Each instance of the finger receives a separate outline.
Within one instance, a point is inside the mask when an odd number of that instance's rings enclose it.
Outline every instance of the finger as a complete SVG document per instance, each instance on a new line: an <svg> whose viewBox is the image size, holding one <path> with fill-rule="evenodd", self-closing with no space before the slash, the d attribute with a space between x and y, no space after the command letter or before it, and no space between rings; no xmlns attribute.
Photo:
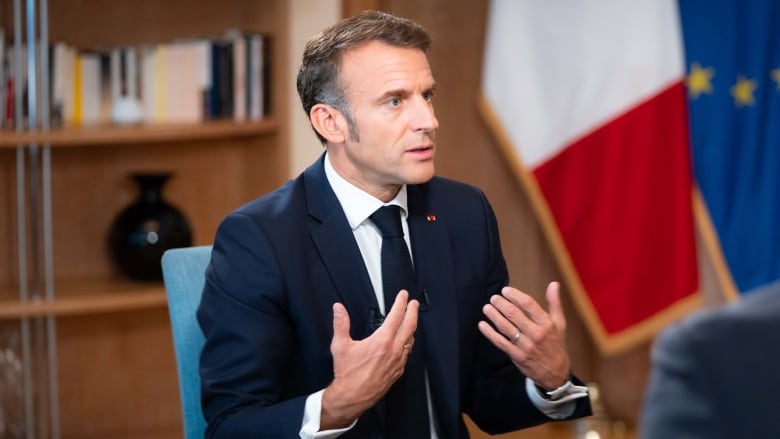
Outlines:
<svg viewBox="0 0 780 439"><path fill-rule="evenodd" d="M517 347L510 342L506 337L494 329L491 325L484 321L479 321L478 326L481 333L495 346L500 350L511 356L513 352Z"/></svg>
<svg viewBox="0 0 780 439"><path fill-rule="evenodd" d="M407 305L403 319L399 327L395 337L396 343L402 346L408 343L413 344L414 334L417 328L419 312L419 302L416 300L411 300Z"/></svg>
<svg viewBox="0 0 780 439"><path fill-rule="evenodd" d="M350 320L346 308L340 303L336 302L333 306L333 342L334 344L346 342L352 340L349 333L350 329Z"/></svg>
<svg viewBox="0 0 780 439"><path fill-rule="evenodd" d="M404 356L403 357L404 362L405 362L407 357L410 355L414 346L414 339L413 337L406 340L405 341L402 347Z"/></svg>
<svg viewBox="0 0 780 439"><path fill-rule="evenodd" d="M566 326L566 321L560 297L560 284L557 282L550 282L546 291L546 297L551 317L559 331L565 332Z"/></svg>
<svg viewBox="0 0 780 439"><path fill-rule="evenodd" d="M521 309L524 314L533 322L539 324L546 323L550 318L546 311L539 305L533 297L514 288L510 287L504 287L502 290L502 296Z"/></svg>
<svg viewBox="0 0 780 439"><path fill-rule="evenodd" d="M506 287L501 293L505 295L495 295L491 297L490 304L493 305L513 327L499 326L496 327L510 339L514 339L518 331L525 335L531 336L535 338L540 327L552 325L552 320L543 311L537 315L537 321L532 320L527 313L526 309L535 307L542 310L532 297L513 288L507 288L511 291L508 291ZM506 297L506 295L511 296L512 301Z"/></svg>
<svg viewBox="0 0 780 439"><path fill-rule="evenodd" d="M506 338L512 340L519 331L518 326L510 319L518 319L512 314L523 313L504 298L500 296L495 296L491 298L491 303L483 306L483 313L494 325L497 330ZM506 315L498 308L501 307L507 310Z"/></svg>
<svg viewBox="0 0 780 439"><path fill-rule="evenodd" d="M405 290L400 290L399 294L396 297L388 313L387 311L384 322L378 330L386 331L392 334L396 334L400 326L404 320L408 302L408 292ZM387 310L387 303L386 305L385 304Z"/></svg>
<svg viewBox="0 0 780 439"><path fill-rule="evenodd" d="M523 332L532 324L545 326L553 321L551 316L532 296L514 288L509 287L505 287L501 290L501 294L522 310L522 312L526 319L513 320Z"/></svg>

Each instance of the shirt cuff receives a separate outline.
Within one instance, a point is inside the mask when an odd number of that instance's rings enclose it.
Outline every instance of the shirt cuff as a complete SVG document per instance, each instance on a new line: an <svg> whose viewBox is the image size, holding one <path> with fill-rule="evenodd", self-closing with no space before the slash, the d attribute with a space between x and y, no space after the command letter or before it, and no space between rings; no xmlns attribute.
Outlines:
<svg viewBox="0 0 780 439"><path fill-rule="evenodd" d="M336 429L320 431L320 420L322 400L324 389L308 396L305 402L305 406L302 425L299 435L301 439L327 439L336 438L347 431L353 428L357 424L357 419L351 423L348 427L341 429Z"/></svg>
<svg viewBox="0 0 780 439"><path fill-rule="evenodd" d="M547 398L543 397L534 382L530 379L526 377L526 391L532 403L543 413L549 417L557 420L564 419L573 414L576 407L576 400L588 396L588 391L587 387L573 384L571 380L567 380L563 385L552 391L546 392Z"/></svg>

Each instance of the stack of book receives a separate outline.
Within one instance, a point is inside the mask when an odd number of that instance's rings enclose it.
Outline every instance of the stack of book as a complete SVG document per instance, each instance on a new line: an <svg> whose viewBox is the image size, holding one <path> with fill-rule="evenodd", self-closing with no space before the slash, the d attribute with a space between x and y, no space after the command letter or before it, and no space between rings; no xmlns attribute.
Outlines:
<svg viewBox="0 0 780 439"><path fill-rule="evenodd" d="M220 38L183 40L151 45L106 48L98 50L80 50L64 42L55 42L44 53L48 53L51 103L36 106L50 113L52 124L86 125L127 121L118 111L129 103L138 110L132 121L151 123L192 123L215 119L258 120L269 114L270 41L267 36L257 33L230 31ZM2 85L0 119L7 128L13 126L17 117L27 118L27 106L24 98L21 110L13 97L17 87L26 85L27 48L17 51L11 46L0 44L0 80Z"/></svg>

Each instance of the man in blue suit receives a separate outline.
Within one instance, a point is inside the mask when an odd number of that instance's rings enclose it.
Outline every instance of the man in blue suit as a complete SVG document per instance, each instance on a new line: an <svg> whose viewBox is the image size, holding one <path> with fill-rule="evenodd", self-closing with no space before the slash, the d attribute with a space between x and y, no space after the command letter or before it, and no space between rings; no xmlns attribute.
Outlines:
<svg viewBox="0 0 780 439"><path fill-rule="evenodd" d="M484 194L475 187L434 176L435 130L439 126L432 107L435 84L427 59L430 38L418 24L380 12L369 12L341 21L308 41L297 81L301 102L326 153L297 178L225 217L217 232L198 316L206 341L201 357L202 397L208 437L237 439L246 437L465 438L469 436L461 415L466 412L484 432L501 433L554 420L589 415L587 391L572 374L564 341L566 323L555 282L547 290L549 312L521 291L507 286L508 275L500 246L496 218ZM381 257L382 237L371 214L386 205L397 206L414 271L414 283L384 299ZM410 386L414 358L423 381Z"/></svg>
<svg viewBox="0 0 780 439"><path fill-rule="evenodd" d="M703 310L666 329L655 343L652 355L652 368L640 419L641 439L692 438L780 438L780 419L777 402L780 386L777 376L780 369L780 283L776 283L750 293L738 301L713 310Z"/></svg>

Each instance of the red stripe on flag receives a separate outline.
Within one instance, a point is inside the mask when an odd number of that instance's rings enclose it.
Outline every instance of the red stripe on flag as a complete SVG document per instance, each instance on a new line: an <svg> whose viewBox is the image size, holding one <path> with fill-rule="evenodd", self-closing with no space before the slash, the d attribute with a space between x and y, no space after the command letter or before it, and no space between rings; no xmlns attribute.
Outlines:
<svg viewBox="0 0 780 439"><path fill-rule="evenodd" d="M611 335L643 321L698 290L698 278L691 196L691 169L684 86L678 83L656 96L573 143L556 156L536 168L534 172L583 287L607 333Z"/></svg>

